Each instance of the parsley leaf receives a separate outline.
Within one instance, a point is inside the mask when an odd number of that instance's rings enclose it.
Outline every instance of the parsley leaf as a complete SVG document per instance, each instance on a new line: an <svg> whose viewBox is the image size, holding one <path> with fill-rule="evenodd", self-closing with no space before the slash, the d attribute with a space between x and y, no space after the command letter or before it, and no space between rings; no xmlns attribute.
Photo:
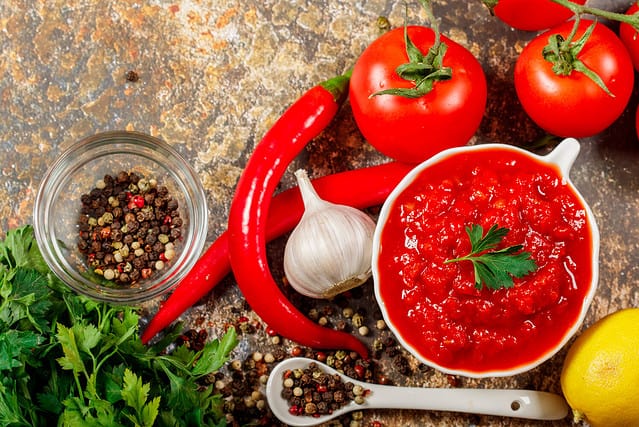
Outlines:
<svg viewBox="0 0 639 427"><path fill-rule="evenodd" d="M47 277L33 269L25 267L13 270L9 270L6 266L0 264L0 331L8 328L19 322L25 323L22 327L29 325L40 332L44 332L48 328L49 321L47 317L51 303L48 298L50 291L47 285L48 281Z"/></svg>
<svg viewBox="0 0 639 427"><path fill-rule="evenodd" d="M42 337L31 331L24 331L10 330L0 336L0 372L24 366L26 358L30 354L31 349L42 343Z"/></svg>
<svg viewBox="0 0 639 427"><path fill-rule="evenodd" d="M475 224L470 227L466 226L466 231L470 239L471 245L471 252L467 255L445 261L447 263L463 261L469 261L473 263L476 289L480 289L484 286L490 289L510 288L514 286L513 278L520 278L538 269L529 252L520 252L524 245L516 245L501 249L495 250L509 231L510 229L493 225L484 236L483 226Z"/></svg>
<svg viewBox="0 0 639 427"><path fill-rule="evenodd" d="M167 351L180 333L175 326L164 339L152 346L143 345L139 337L140 309L95 301L70 291L48 268L37 248L31 225L9 230L4 241L0 241L0 425L44 427L51 424L86 427L135 425L185 427L189 425L225 426L222 396L216 393L214 384L203 384L202 378L222 367L238 342L234 328L229 329L221 338L209 341L201 351L194 351L183 346Z"/></svg>
<svg viewBox="0 0 639 427"><path fill-rule="evenodd" d="M238 342L236 336L235 329L229 329L227 333L221 339L216 339L205 344L204 347L198 356L192 374L198 377L202 377L208 374L208 373L218 371L223 365L230 352L234 349Z"/></svg>
<svg viewBox="0 0 639 427"><path fill-rule="evenodd" d="M4 241L0 241L0 262L12 268L23 267L31 267L43 273L49 273L48 268L40 252L33 234L33 228L30 226L25 226L9 231Z"/></svg>
<svg viewBox="0 0 639 427"><path fill-rule="evenodd" d="M156 397L149 402L147 402L150 389L150 384L143 383L142 379L136 375L131 370L126 369L124 373L124 386L121 393L123 399L127 406L133 409L135 413L124 415L137 426L150 427L154 424L159 412L160 396Z"/></svg>

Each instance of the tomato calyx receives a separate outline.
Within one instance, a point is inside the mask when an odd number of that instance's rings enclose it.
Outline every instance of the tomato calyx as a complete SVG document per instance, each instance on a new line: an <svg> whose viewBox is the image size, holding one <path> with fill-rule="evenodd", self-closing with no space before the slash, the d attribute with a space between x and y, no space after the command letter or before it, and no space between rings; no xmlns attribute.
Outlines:
<svg viewBox="0 0 639 427"><path fill-rule="evenodd" d="M441 41L441 37L436 19L435 20L431 5L429 0L420 0L426 11L434 33L435 39L433 44L425 55L420 50L412 41L409 36L406 23L404 26L404 36L406 51L409 62L399 65L395 71L401 78L407 81L413 82L414 86L406 88L390 88L372 93L370 97L382 95L392 95L401 96L407 98L419 98L429 93L432 89L435 82L440 81L449 80L452 76L452 68L443 66L443 59L447 49L447 45Z"/></svg>
<svg viewBox="0 0 639 427"><path fill-rule="evenodd" d="M548 40L548 45L545 46L542 52L543 57L552 64L552 69L555 74L559 76L569 76L574 71L582 73L589 78L611 97L615 96L607 87L599 75L587 67L578 57L579 54L586 44L594 29L597 24L596 20L588 27L584 33L578 40L574 41L575 35L580 22L579 15L576 15L574 27L566 39L560 34L552 34Z"/></svg>

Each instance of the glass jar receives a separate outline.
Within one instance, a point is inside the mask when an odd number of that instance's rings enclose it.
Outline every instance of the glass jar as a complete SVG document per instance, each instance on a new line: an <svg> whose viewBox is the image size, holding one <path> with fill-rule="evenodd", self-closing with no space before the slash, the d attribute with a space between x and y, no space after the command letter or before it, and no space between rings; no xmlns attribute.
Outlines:
<svg viewBox="0 0 639 427"><path fill-rule="evenodd" d="M208 213L204 189L196 173L186 161L167 143L154 137L140 133L124 131L111 131L90 136L71 145L52 165L41 181L34 205L34 230L38 245L47 264L62 281L77 292L97 300L132 305L155 298L173 289L198 259L206 240ZM171 197L177 201L179 214L182 221L180 237L174 242L175 255L166 265L147 278L125 285L106 280L94 272L78 245L80 237L79 223L82 207L81 196L96 188L96 183L107 175L116 176L121 171L134 172L141 177L156 180L158 184L167 187Z"/></svg>

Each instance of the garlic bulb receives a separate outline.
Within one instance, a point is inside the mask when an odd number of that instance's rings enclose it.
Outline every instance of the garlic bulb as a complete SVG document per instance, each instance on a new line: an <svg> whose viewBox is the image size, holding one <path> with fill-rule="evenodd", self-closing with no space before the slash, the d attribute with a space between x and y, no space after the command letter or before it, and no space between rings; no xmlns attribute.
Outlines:
<svg viewBox="0 0 639 427"><path fill-rule="evenodd" d="M291 234L286 244L284 256L284 271L288 281L294 289L306 296L317 298L331 298L338 294L362 284L371 276L372 243L375 226L375 222L363 212L353 207L331 203L320 198L313 187L305 170L299 170L295 173L304 204L305 210L300 222Z"/></svg>

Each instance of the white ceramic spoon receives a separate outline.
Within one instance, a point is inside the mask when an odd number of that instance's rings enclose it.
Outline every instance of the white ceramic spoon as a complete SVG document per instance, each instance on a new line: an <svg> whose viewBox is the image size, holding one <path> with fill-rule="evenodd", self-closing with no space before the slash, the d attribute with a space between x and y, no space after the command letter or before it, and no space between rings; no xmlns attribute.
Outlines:
<svg viewBox="0 0 639 427"><path fill-rule="evenodd" d="M349 381L356 385L360 385L369 391L363 404L352 402L331 414L318 417L293 415L288 412L289 405L287 400L281 396L283 385L282 375L287 369L305 369L313 361L328 374L338 373L333 369L312 359L302 358L291 358L279 363L270 374L266 387L266 395L271 411L281 421L291 426L314 426L351 411L372 408L429 410L448 411L543 420L553 420L562 419L568 415L570 409L561 395L545 392L526 390L449 388L432 388L400 387L365 383L340 374L345 382Z"/></svg>

